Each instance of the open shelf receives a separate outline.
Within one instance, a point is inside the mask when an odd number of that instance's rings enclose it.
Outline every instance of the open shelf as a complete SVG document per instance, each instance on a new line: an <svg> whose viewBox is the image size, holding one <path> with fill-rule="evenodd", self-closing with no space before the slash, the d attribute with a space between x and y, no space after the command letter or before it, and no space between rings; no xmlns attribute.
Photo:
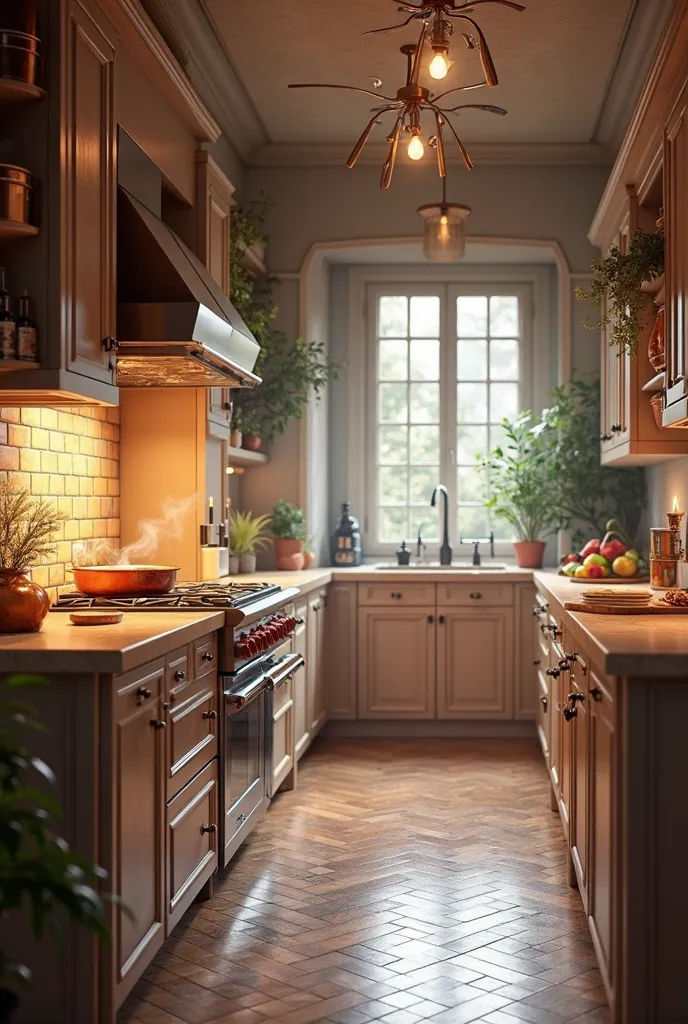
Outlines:
<svg viewBox="0 0 688 1024"><path fill-rule="evenodd" d="M0 105L7 105L33 101L41 99L45 95L45 91L38 86L23 82L19 80L7 78L0 78Z"/></svg>
<svg viewBox="0 0 688 1024"><path fill-rule="evenodd" d="M227 462L231 466L248 468L266 464L269 461L267 455L260 451L256 452L241 448L228 447L226 450Z"/></svg>
<svg viewBox="0 0 688 1024"><path fill-rule="evenodd" d="M36 237L39 233L39 228L35 226L22 222L18 222L4 219L0 219L0 241L7 239L17 239L25 237Z"/></svg>
<svg viewBox="0 0 688 1024"><path fill-rule="evenodd" d="M641 389L643 392L654 393L662 391L665 386L665 371L661 371L648 381Z"/></svg>

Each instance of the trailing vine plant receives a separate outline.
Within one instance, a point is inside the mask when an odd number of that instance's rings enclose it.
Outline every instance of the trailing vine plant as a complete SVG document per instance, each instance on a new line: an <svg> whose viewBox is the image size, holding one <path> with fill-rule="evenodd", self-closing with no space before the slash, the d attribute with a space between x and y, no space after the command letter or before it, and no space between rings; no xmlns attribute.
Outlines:
<svg viewBox="0 0 688 1024"><path fill-rule="evenodd" d="M583 322L590 330L599 330L610 326L610 345L618 347L621 352L635 353L643 315L647 305L647 296L640 290L643 282L652 280L664 273L664 234L662 230L649 233L638 231L630 241L627 251L623 254L617 245L612 246L607 255L592 262L593 279L590 288L576 288L576 297L581 300L591 302L603 312L597 321L589 319Z"/></svg>
<svg viewBox="0 0 688 1024"><path fill-rule="evenodd" d="M341 377L341 367L327 358L324 343L291 338L274 324L279 311L273 299L272 292L276 277L257 278L244 264L243 258L246 250L255 244L266 245L265 217L271 201L263 199L233 210L230 237L230 299L262 348L254 370L264 381L257 389L238 390L234 395L233 425L247 434L258 434L268 443L285 430L290 422L301 419L312 395L318 400L328 382Z"/></svg>

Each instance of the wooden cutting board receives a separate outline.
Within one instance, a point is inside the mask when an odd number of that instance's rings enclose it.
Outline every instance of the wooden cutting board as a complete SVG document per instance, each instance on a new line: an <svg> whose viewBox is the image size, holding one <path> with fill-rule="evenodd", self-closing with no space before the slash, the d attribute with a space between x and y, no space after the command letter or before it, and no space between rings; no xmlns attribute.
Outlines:
<svg viewBox="0 0 688 1024"><path fill-rule="evenodd" d="M564 608L569 611L611 615L640 615L677 614L688 613L688 607L677 607L657 602L641 607L627 606L619 607L601 604L591 606L586 603L568 601L564 603Z"/></svg>

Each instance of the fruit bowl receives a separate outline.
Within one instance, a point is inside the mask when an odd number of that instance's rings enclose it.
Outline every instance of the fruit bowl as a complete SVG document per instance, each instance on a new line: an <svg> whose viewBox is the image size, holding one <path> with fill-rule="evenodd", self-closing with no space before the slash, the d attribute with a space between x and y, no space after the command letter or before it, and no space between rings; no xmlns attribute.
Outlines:
<svg viewBox="0 0 688 1024"><path fill-rule="evenodd" d="M612 519L607 524L604 539L593 538L586 543L580 552L574 552L567 555L559 570L560 575L566 576L576 583L639 583L648 581L647 565L633 546L632 540L617 520Z"/></svg>

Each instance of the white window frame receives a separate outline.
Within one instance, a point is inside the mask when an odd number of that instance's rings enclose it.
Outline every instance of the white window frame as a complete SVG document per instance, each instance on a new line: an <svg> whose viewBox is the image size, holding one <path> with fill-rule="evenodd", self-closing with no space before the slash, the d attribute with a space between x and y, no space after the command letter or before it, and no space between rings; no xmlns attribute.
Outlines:
<svg viewBox="0 0 688 1024"><path fill-rule="evenodd" d="M440 294L446 302L447 315L441 327L441 380L449 379L453 384L442 389L441 436L445 442L439 454L440 481L447 485L450 493L449 531L456 558L466 558L471 550L458 542L456 520L456 428L447 427L451 416L456 424L455 396L456 392L456 297L460 294L515 294L519 296L522 325L520 357L520 407L541 411L550 387L551 279L549 266L514 266L503 267L477 266L460 268L399 267L387 268L369 267L351 268L349 276L348 355L349 407L348 412L349 463L347 492L362 518L364 546L366 557L389 557L399 544L377 542L375 481L376 459L376 369L377 343L376 332L377 298L383 294ZM504 542L496 545L495 554L512 555L511 544ZM440 545L427 544L426 557L436 561ZM441 519L437 533L441 540Z"/></svg>

